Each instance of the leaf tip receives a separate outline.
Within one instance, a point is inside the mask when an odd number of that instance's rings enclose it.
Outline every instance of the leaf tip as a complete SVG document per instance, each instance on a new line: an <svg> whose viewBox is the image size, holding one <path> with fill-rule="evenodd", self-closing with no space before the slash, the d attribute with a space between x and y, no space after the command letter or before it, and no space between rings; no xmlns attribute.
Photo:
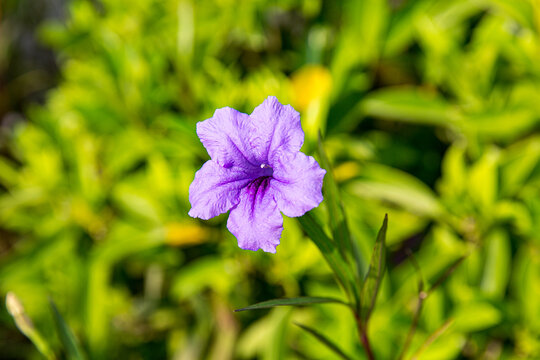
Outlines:
<svg viewBox="0 0 540 360"><path fill-rule="evenodd" d="M388 225L388 215L386 212L385 215L382 226L381 227L380 232L384 234L385 237Z"/></svg>

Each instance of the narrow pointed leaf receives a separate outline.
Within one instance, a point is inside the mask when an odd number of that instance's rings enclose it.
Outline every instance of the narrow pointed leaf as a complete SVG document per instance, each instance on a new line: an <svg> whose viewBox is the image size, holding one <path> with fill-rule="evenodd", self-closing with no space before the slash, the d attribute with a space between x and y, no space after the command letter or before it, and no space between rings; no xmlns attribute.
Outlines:
<svg viewBox="0 0 540 360"><path fill-rule="evenodd" d="M333 298L321 297L298 297L296 298L290 298L276 299L265 301L248 306L240 309L236 309L235 312L260 309L265 309L274 307L279 306L300 306L313 304L326 303L338 303L345 304L344 302L338 299Z"/></svg>
<svg viewBox="0 0 540 360"><path fill-rule="evenodd" d="M83 360L84 358L80 349L77 341L71 330L64 320L53 301L50 299L50 305L55 323L58 335L62 344L68 359L73 360Z"/></svg>
<svg viewBox="0 0 540 360"><path fill-rule="evenodd" d="M341 201L337 184L334 177L332 167L322 143L321 135L319 132L318 143L318 153L321 166L328 171L324 179L324 187L323 187L325 202L327 205L329 213L329 221L331 229L332 229L333 237L344 257L346 257L353 254L350 232L348 227L342 202Z"/></svg>
<svg viewBox="0 0 540 360"><path fill-rule="evenodd" d="M362 306L361 307L361 318L365 324L367 321L375 304L381 281L384 274L386 263L386 237L388 218L386 214L382 226L379 231L371 258L369 268L363 283L361 295Z"/></svg>
<svg viewBox="0 0 540 360"><path fill-rule="evenodd" d="M330 229L331 228L334 241L339 249L341 257L345 260L346 265L350 267L354 276L352 290L357 309L360 301L360 296L358 286L354 286L361 281L363 265L358 250L353 242L348 225L346 215L339 191L333 172L332 166L329 160L323 145L321 134L319 132L317 149L321 166L328 171L324 179L324 184L323 189L325 201L328 208Z"/></svg>
<svg viewBox="0 0 540 360"><path fill-rule="evenodd" d="M6 307L8 312L13 318L17 327L35 346L40 353L48 360L55 360L56 357L50 345L33 323L26 313L23 305L19 298L12 292L8 292L6 296Z"/></svg>
<svg viewBox="0 0 540 360"><path fill-rule="evenodd" d="M348 265L339 253L334 243L326 234L319 223L315 220L311 214L307 213L306 215L298 218L302 227L306 233L319 249L328 264L334 273L339 283L343 288L349 297L354 291L354 277Z"/></svg>
<svg viewBox="0 0 540 360"><path fill-rule="evenodd" d="M319 332L307 326L298 323L294 323L298 326L313 336L328 348L341 358L347 360L352 360L352 358L345 354L335 343Z"/></svg>

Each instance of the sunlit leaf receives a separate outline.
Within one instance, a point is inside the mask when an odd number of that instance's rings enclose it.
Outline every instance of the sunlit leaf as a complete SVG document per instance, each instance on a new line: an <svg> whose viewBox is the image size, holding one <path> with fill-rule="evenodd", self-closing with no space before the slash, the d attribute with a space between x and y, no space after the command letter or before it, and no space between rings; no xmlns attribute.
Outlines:
<svg viewBox="0 0 540 360"><path fill-rule="evenodd" d="M510 274L508 270L511 266L511 255L510 240L505 232L497 229L486 238L487 254L485 266L481 286L482 290L489 296L496 299L501 299L504 297Z"/></svg>
<svg viewBox="0 0 540 360"><path fill-rule="evenodd" d="M362 170L362 178L348 182L344 190L365 199L375 199L394 204L404 209L417 215L421 215L433 218L440 218L444 213L444 209L436 195L430 188L421 181L413 176L402 171L385 165L373 163L366 163Z"/></svg>
<svg viewBox="0 0 540 360"><path fill-rule="evenodd" d="M444 355L450 358L456 356L463 344L464 340L462 335L458 333L450 334L448 336L441 338L453 324L453 319L450 319L441 326L424 340L424 341L410 358L411 360L426 359L430 359L434 356L439 356ZM436 341L440 339L440 341Z"/></svg>
<svg viewBox="0 0 540 360"><path fill-rule="evenodd" d="M540 138L537 136L533 136L517 143L506 149L501 155L501 192L506 195L510 195L515 193L522 189L529 179L535 168L540 161Z"/></svg>
<svg viewBox="0 0 540 360"><path fill-rule="evenodd" d="M18 329L27 337L31 340L38 350L46 359L53 360L56 358L51 346L36 327L26 313L24 308L19 298L13 292L9 292L6 296L6 307L9 313L13 318Z"/></svg>
<svg viewBox="0 0 540 360"><path fill-rule="evenodd" d="M469 177L469 191L471 196L482 211L490 210L497 198L498 188L498 164L500 153L497 149L493 148L483 155L480 160L474 164L470 170Z"/></svg>
<svg viewBox="0 0 540 360"><path fill-rule="evenodd" d="M455 197L461 194L465 191L467 178L466 159L466 149L464 144L460 143L455 143L447 149L442 162L442 170L443 176L438 185L440 192Z"/></svg>
<svg viewBox="0 0 540 360"><path fill-rule="evenodd" d="M337 89L341 89L350 78L346 75L349 75L352 69L372 61L378 57L382 47L382 39L388 20L389 7L387 2L383 0L369 0L367 1L351 1L345 3L343 11L343 23L340 38L339 36L331 68ZM357 51L356 46L359 41L364 45L364 51Z"/></svg>
<svg viewBox="0 0 540 360"><path fill-rule="evenodd" d="M452 317L454 318L456 330L467 332L479 331L496 325L502 320L502 313L494 306L486 302L472 302L474 303L459 304Z"/></svg>
<svg viewBox="0 0 540 360"><path fill-rule="evenodd" d="M500 9L513 18L518 21L524 26L530 27L534 27L535 19L534 21L533 16L534 12L531 6L533 2L523 1L501 0L492 0L493 5L492 6Z"/></svg>
<svg viewBox="0 0 540 360"><path fill-rule="evenodd" d="M452 125L459 121L459 111L437 94L427 92L419 89L409 88L390 88L373 92L363 100L362 105L363 110L366 115L379 117L398 121L409 122L417 124L426 124L446 126Z"/></svg>

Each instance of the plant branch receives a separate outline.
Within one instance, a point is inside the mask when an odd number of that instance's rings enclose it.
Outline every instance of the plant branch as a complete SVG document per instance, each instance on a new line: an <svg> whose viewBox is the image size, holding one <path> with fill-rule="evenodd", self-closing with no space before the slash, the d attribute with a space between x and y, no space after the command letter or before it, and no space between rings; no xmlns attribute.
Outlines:
<svg viewBox="0 0 540 360"><path fill-rule="evenodd" d="M448 329L453 323L453 319L451 319L447 321L431 335L424 342L413 355L410 360L416 360L425 349L430 345Z"/></svg>
<svg viewBox="0 0 540 360"><path fill-rule="evenodd" d="M375 360L375 358L368 338L367 333L367 321L364 325L359 315L355 312L354 314L357 324L359 336L361 342L363 346L366 353L368 359L371 360Z"/></svg>
<svg viewBox="0 0 540 360"><path fill-rule="evenodd" d="M401 351L397 359L400 360L404 357L410 345L415 334L421 312L424 302L428 295L424 290L424 283L420 267L415 258L414 255L410 249L407 249L407 253L412 264L415 269L418 276L418 298L416 307L412 322L410 327L405 341Z"/></svg>
<svg viewBox="0 0 540 360"><path fill-rule="evenodd" d="M448 278L457 268L468 256L469 254L468 252L467 254L462 256L453 263L437 280L430 288L427 292L427 294L426 298Z"/></svg>
<svg viewBox="0 0 540 360"><path fill-rule="evenodd" d="M430 288L428 291L423 291L424 285L420 267L413 255L412 251L408 250L409 258L419 277L419 283L418 287L419 289L417 303L410 328L402 349L397 359L403 359L411 343L417 328L422 309L425 301L428 297L431 294L447 279L468 256L470 253L465 254L456 260L436 281Z"/></svg>
<svg viewBox="0 0 540 360"><path fill-rule="evenodd" d="M365 331L364 330L361 334L361 340L369 360L374 360L375 358L373 354L369 340Z"/></svg>

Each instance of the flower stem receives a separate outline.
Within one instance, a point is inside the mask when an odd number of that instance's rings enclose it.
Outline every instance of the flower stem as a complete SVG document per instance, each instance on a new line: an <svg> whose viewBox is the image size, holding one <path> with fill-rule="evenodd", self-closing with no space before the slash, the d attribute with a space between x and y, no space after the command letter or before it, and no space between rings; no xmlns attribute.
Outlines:
<svg viewBox="0 0 540 360"><path fill-rule="evenodd" d="M367 334L367 323L363 324L361 319L357 312L354 313L357 324L359 336L361 342L363 346L367 356L368 360L375 360L375 359Z"/></svg>
<svg viewBox="0 0 540 360"><path fill-rule="evenodd" d="M374 360L375 358L372 351L369 340L365 331L362 331L361 336L360 334L361 341L363 345L366 352L367 356L369 360Z"/></svg>

